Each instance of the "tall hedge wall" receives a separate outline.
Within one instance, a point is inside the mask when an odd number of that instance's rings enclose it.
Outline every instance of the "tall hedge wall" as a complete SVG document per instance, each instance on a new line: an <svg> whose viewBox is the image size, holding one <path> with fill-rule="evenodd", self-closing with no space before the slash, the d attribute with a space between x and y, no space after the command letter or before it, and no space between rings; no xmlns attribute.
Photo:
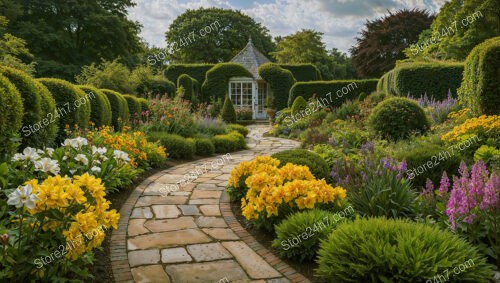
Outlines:
<svg viewBox="0 0 500 283"><path fill-rule="evenodd" d="M319 98L326 98L329 105L336 107L341 105L344 101L356 99L361 92L370 93L376 90L378 79L370 79L366 80L350 80L328 81L304 82L298 82L294 84L290 91L288 102L290 108L296 97L301 96L307 100L315 94ZM331 96L326 94L331 93Z"/></svg>
<svg viewBox="0 0 500 283"><path fill-rule="evenodd" d="M269 83L271 91L274 96L275 102L275 106L278 111L282 109L287 107L289 93L292 86L296 82L293 75L291 71L285 69L274 63L267 63L259 66L259 74L265 81Z"/></svg>
<svg viewBox="0 0 500 283"><path fill-rule="evenodd" d="M7 78L17 89L21 96L24 110L21 134L22 142L21 147L23 148L28 146L33 147L37 147L43 140L43 135L38 126L39 130L35 131L31 131L28 129L36 124L40 124L43 117L41 106L41 102L42 98L34 84L35 80L30 76L28 74L16 69L7 67L0 67L0 74Z"/></svg>
<svg viewBox="0 0 500 283"><path fill-rule="evenodd" d="M206 102L211 97L220 98L224 98L228 90L228 85L230 77L253 77L253 75L246 69L241 65L234 63L219 63L207 71L205 80L202 86L202 90L203 98Z"/></svg>
<svg viewBox="0 0 500 283"><path fill-rule="evenodd" d="M396 95L394 87L394 69L384 74L379 80L377 84L377 92L383 92L390 95Z"/></svg>
<svg viewBox="0 0 500 283"><path fill-rule="evenodd" d="M198 96L197 98L198 93L195 91L199 88L197 80L186 74L183 74L178 77L177 84L178 88L182 86L183 87L185 91L184 95L184 99L188 100L194 103L198 102Z"/></svg>
<svg viewBox="0 0 500 283"><path fill-rule="evenodd" d="M129 110L130 117L132 120L136 118L136 117L140 117L142 110L141 102L139 100L136 96L130 95L123 95L127 102L128 112Z"/></svg>
<svg viewBox="0 0 500 283"><path fill-rule="evenodd" d="M473 49L467 58L465 64L465 68L462 82L458 92L459 102L472 110L475 114L500 115L500 37L495 37L480 44Z"/></svg>
<svg viewBox="0 0 500 283"><path fill-rule="evenodd" d="M82 85L78 87L85 92L90 99L91 110L90 121L94 123L96 127L106 126L110 126L112 122L111 106L110 102L105 94L101 91L91 86Z"/></svg>
<svg viewBox="0 0 500 283"><path fill-rule="evenodd" d="M311 64L280 64L279 66L282 68L289 70L293 75L296 81L300 82L303 81L318 81L322 79L321 77L321 73L319 70L315 65Z"/></svg>
<svg viewBox="0 0 500 283"><path fill-rule="evenodd" d="M112 90L104 89L100 89L107 97L109 101L111 106L112 118L112 125L116 131L120 131L128 122L130 117L127 100L123 96L123 95L119 93Z"/></svg>
<svg viewBox="0 0 500 283"><path fill-rule="evenodd" d="M186 74L197 80L202 86L205 80L206 74L208 70L215 66L214 64L173 64L169 65L165 71L165 75L169 80L173 82L177 82L179 75Z"/></svg>
<svg viewBox="0 0 500 283"><path fill-rule="evenodd" d="M64 80L49 78L43 78L38 80L48 88L55 100L57 105L57 113L60 115L59 120L59 132L58 136L61 140L66 136L64 131L67 124L71 127L77 125L82 128L86 128L89 122L91 109L90 102L91 98L86 95L86 93L74 85Z"/></svg>
<svg viewBox="0 0 500 283"><path fill-rule="evenodd" d="M39 131L42 142L36 147L52 146L57 138L59 130L59 118L55 114L57 110L57 104L54 98L50 92L40 81L34 80L34 85L37 91L41 96L42 123L43 127ZM21 131L24 129L22 127Z"/></svg>
<svg viewBox="0 0 500 283"><path fill-rule="evenodd" d="M23 105L21 95L13 84L6 78L0 75L0 152L0 161L5 161L9 155L16 151L15 144L12 139L18 132L22 125L23 119Z"/></svg>
<svg viewBox="0 0 500 283"><path fill-rule="evenodd" d="M464 65L460 63L415 63L411 64L406 64L394 69L392 86L396 96L406 96L410 95L414 97L420 97L425 94L438 100L446 98L449 89L454 95L460 86L462 79L462 74L464 69ZM388 87L391 88L390 79L388 82Z"/></svg>

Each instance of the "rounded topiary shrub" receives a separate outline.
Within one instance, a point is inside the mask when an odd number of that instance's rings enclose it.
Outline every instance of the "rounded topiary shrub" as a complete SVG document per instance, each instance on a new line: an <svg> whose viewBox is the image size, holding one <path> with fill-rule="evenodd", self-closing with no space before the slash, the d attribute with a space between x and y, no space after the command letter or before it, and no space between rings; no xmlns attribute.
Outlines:
<svg viewBox="0 0 500 283"><path fill-rule="evenodd" d="M294 213L289 216L279 224L275 226L276 238L271 245L278 250L280 257L289 259L301 262L314 260L318 251L321 240L325 240L337 225L344 221L345 217L331 212L317 209Z"/></svg>
<svg viewBox="0 0 500 283"><path fill-rule="evenodd" d="M128 105L126 100L123 95L115 91L106 89L100 89L105 94L109 101L111 106L112 118L112 125L116 131L121 131L124 125L128 124L129 118L129 114Z"/></svg>
<svg viewBox="0 0 500 283"><path fill-rule="evenodd" d="M9 155L15 152L16 148L16 144L13 139L17 134L22 125L23 119L23 105L21 96L19 92L16 88L7 78L0 76L0 153L0 161L7 159Z"/></svg>
<svg viewBox="0 0 500 283"><path fill-rule="evenodd" d="M236 131L243 135L245 138L248 135L249 131L245 126L237 124L229 124L228 126L228 130L229 132L234 131Z"/></svg>
<svg viewBox="0 0 500 283"><path fill-rule="evenodd" d="M137 97L136 97L132 95L124 95L122 96L126 99L129 112L131 120L132 119L136 119L140 116L142 108L141 104Z"/></svg>
<svg viewBox="0 0 500 283"><path fill-rule="evenodd" d="M500 41L500 37L496 37L487 40L474 48L468 56L465 62L465 66L462 83L458 90L459 102L472 110L475 114L500 115L500 94Z"/></svg>
<svg viewBox="0 0 500 283"><path fill-rule="evenodd" d="M316 271L316 276L328 282L437 282L435 278L445 278L449 282L489 282L493 275L492 269L486 262L485 258L480 255L477 248L473 246L457 235L428 224L411 222L407 220L388 220L384 218L361 219L339 225L326 240L321 243L317 261L319 265Z"/></svg>
<svg viewBox="0 0 500 283"><path fill-rule="evenodd" d="M159 141L169 154L169 156L175 159L191 159L194 155L196 151L196 145L194 139L187 139L179 135L164 133L166 132L153 132L148 134L148 140L153 141Z"/></svg>
<svg viewBox="0 0 500 283"><path fill-rule="evenodd" d="M53 146L58 135L59 129L59 119L56 114L57 108L57 104L55 100L48 89L41 83L35 80L34 85L41 97L42 123L43 127L39 130L40 138L42 143L37 146L40 147Z"/></svg>
<svg viewBox="0 0 500 283"><path fill-rule="evenodd" d="M64 130L67 126L72 127L76 125L82 128L86 128L89 122L91 109L90 102L91 99L80 89L74 85L66 81L58 79L48 78L43 78L38 80L47 87L56 101L57 107L56 113L59 115L59 138L62 139L66 136Z"/></svg>
<svg viewBox="0 0 500 283"><path fill-rule="evenodd" d="M227 134L214 136L212 140L215 147L215 151L218 153L225 153L235 151L237 150L246 148L246 144L244 136L239 133L239 132L234 131Z"/></svg>
<svg viewBox="0 0 500 283"><path fill-rule="evenodd" d="M232 102L227 94L221 111L221 117L225 122L230 123L235 123L236 121L236 113Z"/></svg>
<svg viewBox="0 0 500 283"><path fill-rule="evenodd" d="M328 179L330 170L327 163L321 156L316 153L303 149L291 149L276 153L271 156L281 161L279 167L286 165L286 163L292 163L298 165L303 165L308 167L313 175L318 179Z"/></svg>
<svg viewBox="0 0 500 283"><path fill-rule="evenodd" d="M298 96L294 101L292 105L291 110L292 115L294 115L298 114L302 111L304 111L307 107L307 102L302 96Z"/></svg>
<svg viewBox="0 0 500 283"><path fill-rule="evenodd" d="M196 154L202 156L207 156L211 155L215 153L215 147L213 143L210 139L206 138L196 138L195 141L196 150Z"/></svg>
<svg viewBox="0 0 500 283"><path fill-rule="evenodd" d="M28 146L33 147L38 147L44 144L42 132L42 126L43 113L41 107L41 102L42 98L34 84L35 80L27 74L19 70L8 67L0 67L0 74L9 80L18 90L21 96L24 111L21 132L22 141L21 146L23 148Z"/></svg>
<svg viewBox="0 0 500 283"><path fill-rule="evenodd" d="M369 126L384 138L392 140L396 140L409 137L411 135L417 133L423 134L429 130L430 126L429 120L426 116L424 110L416 102L406 98L396 97L385 100L377 105L373 110L368 119Z"/></svg>
<svg viewBox="0 0 500 283"><path fill-rule="evenodd" d="M96 127L106 126L110 126L112 122L112 117L111 106L109 101L106 95L101 91L91 86L82 86L84 85L78 87L86 93L90 100L91 110L90 121L94 123Z"/></svg>

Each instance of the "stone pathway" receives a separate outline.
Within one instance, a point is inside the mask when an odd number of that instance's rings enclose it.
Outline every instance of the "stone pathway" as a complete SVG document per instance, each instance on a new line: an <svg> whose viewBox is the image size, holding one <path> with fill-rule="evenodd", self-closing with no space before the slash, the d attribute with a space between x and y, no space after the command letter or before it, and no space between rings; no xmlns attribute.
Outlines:
<svg viewBox="0 0 500 283"><path fill-rule="evenodd" d="M231 211L228 197L225 191L230 172L238 163L252 159L257 155L269 155L273 153L297 147L297 142L289 140L261 136L269 128L265 126L248 126L251 130L248 139L249 149L233 153L190 162L160 172L150 177L136 188L120 211L121 217L118 229L113 232L111 240L111 257L113 272L116 282L160 282L186 283L209 282L260 282L264 283L299 282L309 282L307 279L272 254L255 240L237 221Z"/></svg>

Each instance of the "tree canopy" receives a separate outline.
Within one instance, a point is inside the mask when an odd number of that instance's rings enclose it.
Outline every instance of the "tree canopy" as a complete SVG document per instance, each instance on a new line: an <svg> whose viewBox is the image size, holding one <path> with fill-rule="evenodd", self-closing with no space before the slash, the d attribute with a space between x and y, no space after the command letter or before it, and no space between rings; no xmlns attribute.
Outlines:
<svg viewBox="0 0 500 283"><path fill-rule="evenodd" d="M356 43L350 50L353 64L358 73L361 77L379 77L388 71L394 68L396 61L406 58L404 51L410 45L418 41L420 33L424 30L429 28L434 18L428 11L417 9L404 9L393 12L389 12L389 14L381 18L371 21L367 21L364 28L356 39Z"/></svg>
<svg viewBox="0 0 500 283"><path fill-rule="evenodd" d="M0 16L0 64L22 70L30 74L34 74L35 64L32 60L33 60L33 56L30 52L26 46L26 42L22 39L16 37L11 34L5 32L8 24L8 20L4 16Z"/></svg>
<svg viewBox="0 0 500 283"><path fill-rule="evenodd" d="M168 56L170 61L178 63L211 63L226 62L233 58L247 43L250 36L255 46L265 55L274 50L274 44L267 28L258 23L250 17L239 11L216 8L201 8L196 10L189 9L174 20L166 33Z"/></svg>
<svg viewBox="0 0 500 283"><path fill-rule="evenodd" d="M37 61L37 72L39 76L52 76L72 80L82 66L98 61L102 58L112 60L120 56L126 58L139 51L142 45L138 36L140 28L139 24L126 19L128 8L135 4L130 0L99 0L83 1L61 0L2 0L0 15L6 16L11 22L7 30L15 36L23 38Z"/></svg>

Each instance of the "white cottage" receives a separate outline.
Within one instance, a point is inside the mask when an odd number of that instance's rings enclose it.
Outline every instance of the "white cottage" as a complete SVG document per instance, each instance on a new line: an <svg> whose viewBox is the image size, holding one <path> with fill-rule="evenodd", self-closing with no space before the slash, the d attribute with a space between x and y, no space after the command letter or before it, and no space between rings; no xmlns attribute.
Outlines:
<svg viewBox="0 0 500 283"><path fill-rule="evenodd" d="M252 110L253 114L253 119L267 119L267 115L265 110L267 94L269 93L269 89L268 85L260 76L257 69L264 63L270 62L270 60L254 47L251 38L248 43L231 61L231 62L240 64L248 70L254 77L234 77L230 79L228 89L229 96L235 108L247 108Z"/></svg>

